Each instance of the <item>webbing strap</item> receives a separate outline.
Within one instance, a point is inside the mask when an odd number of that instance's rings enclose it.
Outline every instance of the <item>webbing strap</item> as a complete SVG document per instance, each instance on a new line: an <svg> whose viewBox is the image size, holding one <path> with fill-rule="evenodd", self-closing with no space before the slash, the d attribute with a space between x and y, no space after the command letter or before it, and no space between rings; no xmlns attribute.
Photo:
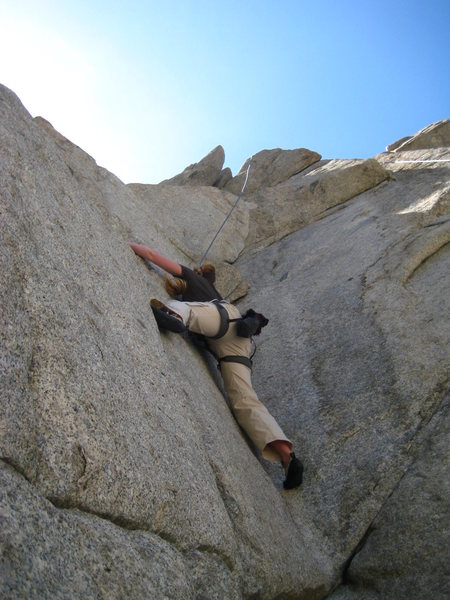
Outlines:
<svg viewBox="0 0 450 600"><path fill-rule="evenodd" d="M213 301L213 303L217 308L219 312L220 316L220 325L218 333L214 336L206 336L210 339L218 339L222 337L227 333L229 326L229 322L228 313L224 306L218 301Z"/></svg>
<svg viewBox="0 0 450 600"><path fill-rule="evenodd" d="M252 367L252 362L248 357L236 355L228 355L218 359L219 363L224 362L233 362L240 363L246 366L251 369Z"/></svg>

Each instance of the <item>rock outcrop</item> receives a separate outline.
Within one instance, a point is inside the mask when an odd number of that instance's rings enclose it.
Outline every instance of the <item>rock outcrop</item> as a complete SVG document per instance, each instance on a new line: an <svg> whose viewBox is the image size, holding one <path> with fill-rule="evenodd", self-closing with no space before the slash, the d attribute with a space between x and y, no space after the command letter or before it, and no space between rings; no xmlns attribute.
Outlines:
<svg viewBox="0 0 450 600"><path fill-rule="evenodd" d="M415 137L424 147L401 146L367 161L323 161L311 151L263 151L253 158L246 191L207 257L218 264L220 290L244 309L254 305L271 318L258 343L253 376L256 391L293 441L305 464L305 482L297 491L282 491L282 469L261 459L237 426L227 406L214 363L184 338L157 330L148 302L150 297L166 297L160 272L135 257L127 242L141 240L186 265L195 265L234 204L242 177L224 173L221 147L173 179L157 185L124 184L40 118L32 119L13 92L0 86L1 272L1 405L0 437L2 597L7 598L317 598L445 598L449 555L445 534L448 511L448 344L449 140L438 123L439 146L428 145L429 131Z"/></svg>
<svg viewBox="0 0 450 600"><path fill-rule="evenodd" d="M225 153L223 147L219 145L200 161L189 166L181 173L170 179L163 181L162 184L181 186L212 186L219 182L222 187L226 178L229 171L222 170L225 157Z"/></svg>
<svg viewBox="0 0 450 600"><path fill-rule="evenodd" d="M448 147L448 141L450 138L450 119L446 119L429 125L412 136L407 136L385 147L387 151L397 151L412 150Z"/></svg>
<svg viewBox="0 0 450 600"><path fill-rule="evenodd" d="M245 184L244 193L247 195L263 188L275 186L306 169L306 168L320 160L321 156L318 153L302 148L294 150L284 150L279 149L265 150L261 151L245 162L237 175L227 182L224 188L228 191L238 194L243 190ZM247 172L251 163L252 178L247 178Z"/></svg>

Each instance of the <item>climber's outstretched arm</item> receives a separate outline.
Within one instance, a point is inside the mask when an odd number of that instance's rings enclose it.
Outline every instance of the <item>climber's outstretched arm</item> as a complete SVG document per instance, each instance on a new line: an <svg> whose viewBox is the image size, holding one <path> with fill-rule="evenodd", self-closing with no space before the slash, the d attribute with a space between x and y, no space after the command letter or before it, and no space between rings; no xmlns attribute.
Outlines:
<svg viewBox="0 0 450 600"><path fill-rule="evenodd" d="M174 276L180 277L182 273L181 265L166 257L153 249L141 244L130 243L130 246L135 253L142 258L153 263Z"/></svg>

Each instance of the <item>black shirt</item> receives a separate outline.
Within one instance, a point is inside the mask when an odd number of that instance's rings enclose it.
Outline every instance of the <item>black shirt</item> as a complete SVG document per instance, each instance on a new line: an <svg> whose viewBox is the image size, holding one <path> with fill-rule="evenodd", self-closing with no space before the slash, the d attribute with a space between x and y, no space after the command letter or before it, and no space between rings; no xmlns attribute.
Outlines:
<svg viewBox="0 0 450 600"><path fill-rule="evenodd" d="M183 301L191 301L208 302L217 299L222 300L221 296L214 286L204 277L196 273L190 269L182 265L181 264L182 272L181 277L187 282L187 290L182 296Z"/></svg>

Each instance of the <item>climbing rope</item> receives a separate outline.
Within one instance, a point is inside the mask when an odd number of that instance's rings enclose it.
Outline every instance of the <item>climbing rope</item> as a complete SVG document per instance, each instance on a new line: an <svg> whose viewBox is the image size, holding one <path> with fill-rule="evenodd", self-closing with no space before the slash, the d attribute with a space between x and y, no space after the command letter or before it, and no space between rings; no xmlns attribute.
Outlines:
<svg viewBox="0 0 450 600"><path fill-rule="evenodd" d="M450 162L450 159L437 159L431 160L433 159L428 159L426 160L397 160L394 162L399 163L425 163L444 162Z"/></svg>
<svg viewBox="0 0 450 600"><path fill-rule="evenodd" d="M245 179L244 184L241 191L229 212L225 219L214 236L209 245L207 249L203 255L200 262L200 266L202 265L208 253L220 232L228 220L232 213L234 209L237 205L244 191L247 184L248 177L250 168L252 162L253 156L252 156L248 165Z"/></svg>

